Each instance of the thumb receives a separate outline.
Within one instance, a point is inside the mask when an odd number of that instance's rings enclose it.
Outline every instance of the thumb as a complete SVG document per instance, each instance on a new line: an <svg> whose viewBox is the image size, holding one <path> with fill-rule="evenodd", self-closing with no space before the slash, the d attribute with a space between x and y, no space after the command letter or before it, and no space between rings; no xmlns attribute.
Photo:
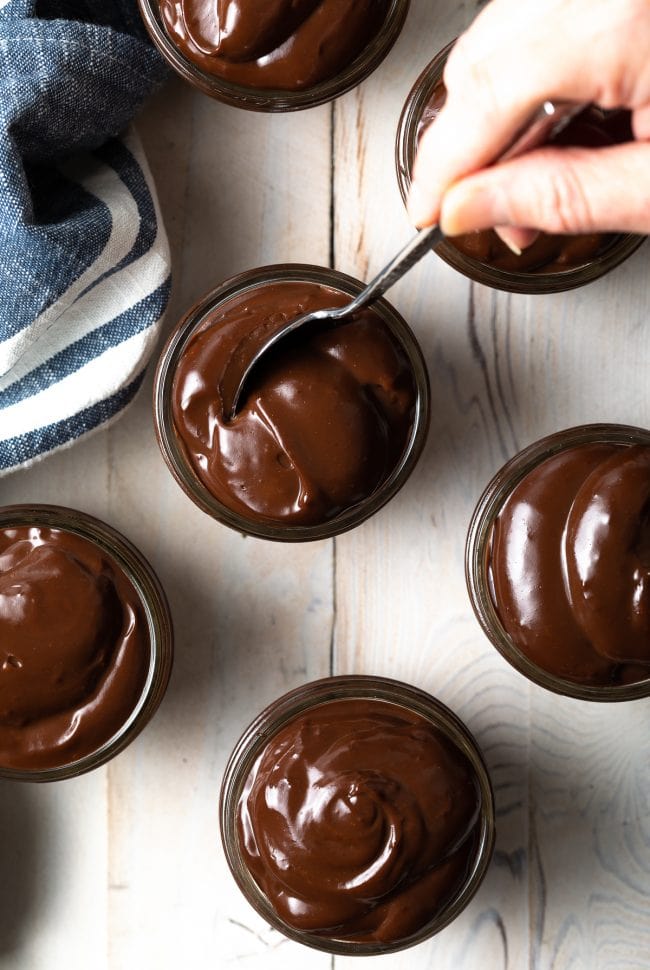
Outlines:
<svg viewBox="0 0 650 970"><path fill-rule="evenodd" d="M533 228L551 233L570 234L616 231L650 234L650 143L632 142L627 144L595 149L546 147L464 178L446 192L442 201L440 223L444 234L452 236L475 230L505 226Z"/></svg>

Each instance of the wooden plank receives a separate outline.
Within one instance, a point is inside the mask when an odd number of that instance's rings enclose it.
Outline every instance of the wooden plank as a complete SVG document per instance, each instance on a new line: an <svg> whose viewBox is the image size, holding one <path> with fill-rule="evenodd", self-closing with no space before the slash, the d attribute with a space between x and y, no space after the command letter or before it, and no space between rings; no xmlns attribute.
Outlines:
<svg viewBox="0 0 650 970"><path fill-rule="evenodd" d="M499 839L494 863L475 901L457 921L435 939L405 953L376 961L396 969L404 967L474 968L478 951L483 965L492 969L524 966L528 951L528 910L524 879L527 830L528 692L511 671L482 645L467 603L462 566L466 525L489 468L499 465L505 455L494 432L495 421L487 400L482 355L476 351L471 312L472 291L466 280L431 255L392 291L390 298L415 330L427 359L432 387L432 420L429 440L420 464L402 492L373 520L337 542L337 580L336 671L373 672L412 682L433 693L459 713L478 737L491 770L499 805ZM393 57L362 89L336 104L336 264L364 278L389 258L411 233L397 188L392 150L398 119L405 99L419 71L461 27L468 13L455 4L415 3ZM336 958L336 967L352 967L352 960ZM365 226L359 245L354 226Z"/></svg>
<svg viewBox="0 0 650 970"><path fill-rule="evenodd" d="M156 719L138 740L111 765L76 783L45 788L33 813L35 826L59 805L71 834L47 844L38 863L48 875L46 906L39 915L38 934L16 940L9 966L43 968L203 967L207 964L253 966L263 953L266 967L304 967L303 950L269 931L241 897L226 868L219 840L217 808L222 769L240 731L268 702L298 684L328 673L332 604L332 543L284 546L244 538L215 523L194 508L165 469L153 435L149 381L133 406L114 427L25 473L19 473L2 483L2 501L38 500L75 505L104 518L126 533L151 560L169 594L176 630L176 663L169 692ZM201 294L231 273L274 261L311 259L326 266L329 252L330 114L328 107L305 116L272 117L245 113L216 104L173 82L146 111L141 125L172 243L176 276L167 327ZM329 966L329 958L314 955L313 967ZM59 850L74 838L76 852Z"/></svg>
<svg viewBox="0 0 650 970"><path fill-rule="evenodd" d="M107 840L105 806L106 788L104 774L99 771L85 777L49 786L1 782L0 788L0 963L9 970L43 970L67 966L74 969L90 966L102 970L106 967L106 941L107 937L105 871Z"/></svg>
<svg viewBox="0 0 650 970"><path fill-rule="evenodd" d="M462 571L464 536L473 505L490 475L520 446L562 426L599 419L650 425L647 252L641 251L625 267L585 289L554 297L513 297L473 285L431 256L394 290L393 301L421 338L434 392L431 434L423 458L405 489L375 519L333 543L284 547L239 537L196 511L165 470L153 440L148 386L115 427L0 483L0 501L54 501L82 508L118 526L147 553L168 590L177 630L177 661L170 689L156 720L111 766L73 782L39 788L3 783L0 801L0 852L6 878L0 881L0 954L6 970L133 970L204 970L206 965L320 970L358 966L289 944L255 917L228 874L218 840L217 800L223 765L241 729L263 706L287 689L328 672L332 631L336 672L380 673L415 683L440 697L463 717L485 750L498 805L498 849L484 885L467 911L435 940L396 957L376 958L377 967L502 970L604 970L650 966L650 801L646 701L607 708L560 699L527 684L488 646L470 612ZM174 253L175 279L167 329L198 296L226 276L263 263L296 260L327 264L330 253L330 118L335 118L333 254L337 268L366 278L409 237L409 228L394 178L393 138L403 102L419 70L465 23L475 9L446 0L416 0L394 52L370 80L331 107L279 117L243 113L194 94L180 83L171 83L146 111L141 123ZM332 610L334 558L336 614Z"/></svg>
<svg viewBox="0 0 650 970"><path fill-rule="evenodd" d="M431 257L394 289L391 299L415 329L427 358L432 384L433 413L430 438L419 467L401 494L372 521L336 542L336 670L379 673L417 683L451 705L474 731L485 753L496 790L498 833L494 862L479 894L465 913L436 939L401 956L376 961L391 967L475 968L478 959L487 968L611 967L648 965L648 784L647 745L638 730L644 703L625 705L603 721L601 707L563 701L527 684L490 648L471 615L463 578L463 546L469 517L481 490L503 461L534 438L572 424L603 420L648 424L647 373L650 346L645 320L648 305L647 256L641 252L616 273L580 291L552 297L514 297L471 284ZM400 43L409 55L400 62L399 55L361 89L337 103L335 141L336 265L366 279L409 235L394 182L389 136L416 72L453 33L436 30L436 13L444 25L468 16L457 4L416 3ZM587 738L601 754L575 774ZM611 765L606 751L612 755L620 792L615 797L606 781ZM622 731L616 752L607 741L615 718ZM336 958L336 967L352 967L353 961ZM575 752L571 737L582 740ZM547 806L558 804L558 817Z"/></svg>
<svg viewBox="0 0 650 970"><path fill-rule="evenodd" d="M531 954L540 968L647 968L650 958L650 768L647 737L648 702L602 706L549 697L539 690L535 696L531 752L531 816L536 826L531 841L536 850L535 936L531 941Z"/></svg>
<svg viewBox="0 0 650 970"><path fill-rule="evenodd" d="M152 553L170 597L175 619L177 646L175 674L159 720L140 742L111 766L112 820L109 863L111 884L129 886L110 895L111 968L130 966L201 966L216 959L220 965L254 966L261 953L269 966L302 966L302 950L270 931L243 900L226 868L219 840L217 807L222 770L240 731L266 704L295 685L327 673L332 604L331 543L291 547L244 538L215 523L192 506L163 467L153 441L148 408L141 408L130 425L123 421L112 433L114 461L110 501L112 511L130 507L131 532ZM307 116L267 116L242 112L193 95L177 85L172 116L152 105L144 134L166 213L174 196L179 200L171 224L184 227L172 240L177 271L171 323L194 299L229 275L259 265L286 260L326 263L329 241L329 110L318 110ZM176 184L176 167L169 166L158 121L162 114L166 125L190 116L185 185L182 198ZM138 449L148 438L148 492L141 494Z"/></svg>

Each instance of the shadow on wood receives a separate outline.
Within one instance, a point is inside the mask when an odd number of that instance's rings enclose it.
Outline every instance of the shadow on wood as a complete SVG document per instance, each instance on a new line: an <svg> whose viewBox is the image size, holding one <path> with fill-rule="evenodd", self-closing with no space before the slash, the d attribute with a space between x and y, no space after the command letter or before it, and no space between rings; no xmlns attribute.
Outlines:
<svg viewBox="0 0 650 970"><path fill-rule="evenodd" d="M51 889L46 868L46 844L53 836L48 830L50 824L47 818L39 817L31 786L19 783L0 782L0 960L13 955L18 955L27 936L35 931L40 914L45 906Z"/></svg>

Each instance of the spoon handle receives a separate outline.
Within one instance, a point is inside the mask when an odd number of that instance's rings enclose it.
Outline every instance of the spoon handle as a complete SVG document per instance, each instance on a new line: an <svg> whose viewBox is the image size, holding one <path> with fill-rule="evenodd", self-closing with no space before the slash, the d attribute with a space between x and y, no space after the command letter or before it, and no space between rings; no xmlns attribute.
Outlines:
<svg viewBox="0 0 650 970"><path fill-rule="evenodd" d="M345 305L346 316L351 314L376 301L429 252L445 238L437 224L419 231L380 272L350 304Z"/></svg>
<svg viewBox="0 0 650 970"><path fill-rule="evenodd" d="M345 309L346 316L375 302L418 262L424 256L445 238L437 225L420 230ZM515 136L509 146L496 161L502 162L527 152L559 134L573 118L585 108L585 104L566 102L557 102L545 101L533 116Z"/></svg>
<svg viewBox="0 0 650 970"><path fill-rule="evenodd" d="M235 417L244 387L252 371L265 353L291 333L310 323L317 321L342 321L375 302L423 257L440 243L444 237L438 226L434 225L421 230L380 272L352 301L339 308L318 310L300 316L286 323L260 343L254 351L246 344L233 355L233 362L227 369L219 385L224 414ZM559 133L571 119L583 109L586 105L565 102L554 103L547 100L517 134L506 150L496 161L502 161L526 152Z"/></svg>
<svg viewBox="0 0 650 970"><path fill-rule="evenodd" d="M588 106L588 102L551 101L547 100L537 109L533 115L516 134L508 147L500 154L495 163L502 162L522 155L556 137L565 129L570 122Z"/></svg>

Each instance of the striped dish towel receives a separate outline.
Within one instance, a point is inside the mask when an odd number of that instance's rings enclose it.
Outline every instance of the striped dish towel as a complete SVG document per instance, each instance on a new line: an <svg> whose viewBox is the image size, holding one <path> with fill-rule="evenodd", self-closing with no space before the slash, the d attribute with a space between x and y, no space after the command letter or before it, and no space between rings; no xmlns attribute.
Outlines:
<svg viewBox="0 0 650 970"><path fill-rule="evenodd" d="M136 394L155 343L170 289L170 258L150 174L135 130L125 127L145 98L165 76L165 67L145 38L134 0L0 0L0 475L33 462L76 441L116 417Z"/></svg>

